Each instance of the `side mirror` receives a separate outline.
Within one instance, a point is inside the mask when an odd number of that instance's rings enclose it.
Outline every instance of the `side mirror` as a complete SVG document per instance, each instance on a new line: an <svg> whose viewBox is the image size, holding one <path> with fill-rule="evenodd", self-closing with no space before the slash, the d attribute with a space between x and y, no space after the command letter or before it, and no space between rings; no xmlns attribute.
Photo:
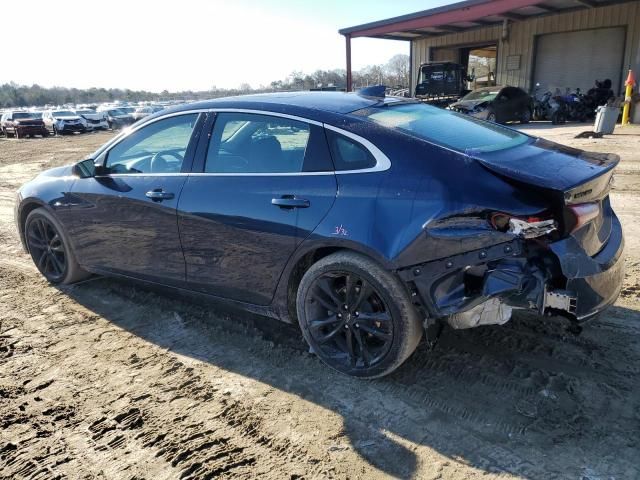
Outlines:
<svg viewBox="0 0 640 480"><path fill-rule="evenodd" d="M102 163L95 163L94 166L94 176L105 176L109 174L109 168L104 166Z"/></svg>

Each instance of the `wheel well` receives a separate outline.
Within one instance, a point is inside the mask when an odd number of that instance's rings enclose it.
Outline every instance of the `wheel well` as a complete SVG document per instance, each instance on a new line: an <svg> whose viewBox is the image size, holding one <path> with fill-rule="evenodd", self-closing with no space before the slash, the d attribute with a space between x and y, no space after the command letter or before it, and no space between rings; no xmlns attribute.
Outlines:
<svg viewBox="0 0 640 480"><path fill-rule="evenodd" d="M19 227L20 229L19 234L25 248L28 252L28 246L25 238L24 237L24 232L26 220L29 214L34 210L43 206L36 202L30 202L24 205L23 205L20 211L19 222Z"/></svg>
<svg viewBox="0 0 640 480"><path fill-rule="evenodd" d="M297 324L296 299L299 285L302 278L308 269L315 263L325 257L339 251L348 249L337 247L321 247L301 257L293 268L288 280L287 305L288 313L293 323Z"/></svg>

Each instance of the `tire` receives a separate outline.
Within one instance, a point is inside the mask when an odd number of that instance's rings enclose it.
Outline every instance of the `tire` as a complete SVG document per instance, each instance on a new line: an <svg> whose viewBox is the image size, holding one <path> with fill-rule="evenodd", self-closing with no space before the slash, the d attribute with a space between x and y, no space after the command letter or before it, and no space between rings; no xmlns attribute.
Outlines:
<svg viewBox="0 0 640 480"><path fill-rule="evenodd" d="M497 123L497 118L495 113L493 112L489 112L487 116L487 121L494 122L492 123Z"/></svg>
<svg viewBox="0 0 640 480"><path fill-rule="evenodd" d="M532 114L530 110L528 109L526 109L524 113L522 115L520 119L520 123L522 124L526 124L530 123L532 116Z"/></svg>
<svg viewBox="0 0 640 480"><path fill-rule="evenodd" d="M50 135L49 131L45 128L42 132L42 137L45 138L49 136Z"/></svg>
<svg viewBox="0 0 640 480"><path fill-rule="evenodd" d="M57 219L44 208L38 208L29 213L24 225L24 233L29 252L36 266L42 275L50 282L54 284L70 284L86 278L91 275L79 266L71 249L68 238Z"/></svg>
<svg viewBox="0 0 640 480"><path fill-rule="evenodd" d="M59 135L59 133L55 125L53 125L52 128L52 134L55 136Z"/></svg>
<svg viewBox="0 0 640 480"><path fill-rule="evenodd" d="M5 129L3 127L0 131L0 132L4 137L8 138L8 135Z"/></svg>
<svg viewBox="0 0 640 480"><path fill-rule="evenodd" d="M21 138L19 133L16 127L14 130L14 137L15 139L19 139Z"/></svg>
<svg viewBox="0 0 640 480"><path fill-rule="evenodd" d="M389 374L400 366L414 351L422 336L422 325L408 293L398 278L370 259L357 253L344 251L331 254L312 265L304 275L299 285L296 302L298 320L305 340L322 361L339 372L361 378L376 378Z"/></svg>

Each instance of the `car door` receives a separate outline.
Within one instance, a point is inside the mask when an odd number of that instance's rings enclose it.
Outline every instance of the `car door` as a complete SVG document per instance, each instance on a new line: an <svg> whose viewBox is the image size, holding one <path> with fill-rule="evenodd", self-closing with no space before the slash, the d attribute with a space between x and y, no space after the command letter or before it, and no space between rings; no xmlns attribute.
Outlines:
<svg viewBox="0 0 640 480"><path fill-rule="evenodd" d="M77 180L72 188L72 201L65 214L64 223L68 226L80 264L95 269L122 274L160 283L183 285L185 278L185 265L178 232L176 206L191 163L198 134L203 122L202 114L189 112L159 118L140 127L107 149L98 159L95 176Z"/></svg>
<svg viewBox="0 0 640 480"><path fill-rule="evenodd" d="M270 304L282 271L298 244L311 233L329 210L336 197L336 180L322 124L275 114L263 114L240 112L217 113L206 147L197 158L193 173L189 176L178 205L179 226L186 264L187 282L192 289L239 301L261 305Z"/></svg>

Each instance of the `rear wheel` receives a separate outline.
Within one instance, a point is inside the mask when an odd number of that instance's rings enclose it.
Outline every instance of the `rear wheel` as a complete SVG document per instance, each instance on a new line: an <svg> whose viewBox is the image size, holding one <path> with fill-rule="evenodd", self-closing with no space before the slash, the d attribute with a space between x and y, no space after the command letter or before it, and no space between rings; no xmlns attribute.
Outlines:
<svg viewBox="0 0 640 480"><path fill-rule="evenodd" d="M56 284L60 283L65 284L76 282L90 276L78 264L70 248L68 240L59 222L48 212L43 208L37 208L28 214L24 227L24 233L29 252L37 268L48 281Z"/></svg>
<svg viewBox="0 0 640 480"><path fill-rule="evenodd" d="M497 122L497 118L495 112L489 112L487 116L487 119L488 121L496 123Z"/></svg>
<svg viewBox="0 0 640 480"><path fill-rule="evenodd" d="M422 328L419 318L406 290L397 278L370 259L352 252L338 252L318 261L303 276L297 293L297 315L304 337L311 348L326 364L342 373L363 378L374 378L384 376L399 367L414 351L422 335Z"/></svg>

